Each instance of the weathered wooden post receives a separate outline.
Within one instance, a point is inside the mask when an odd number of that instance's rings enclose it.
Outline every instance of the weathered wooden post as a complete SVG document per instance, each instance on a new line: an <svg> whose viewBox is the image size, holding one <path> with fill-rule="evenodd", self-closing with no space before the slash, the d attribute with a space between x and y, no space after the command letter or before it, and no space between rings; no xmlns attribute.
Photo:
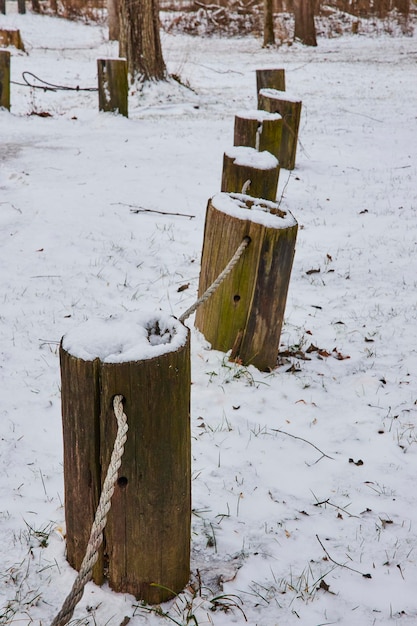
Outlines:
<svg viewBox="0 0 417 626"><path fill-rule="evenodd" d="M0 0L0 13L5 15L6 13L6 0Z"/></svg>
<svg viewBox="0 0 417 626"><path fill-rule="evenodd" d="M254 148L239 146L235 146L224 153L221 188L221 191L232 192L242 192L258 198L264 198L270 200L275 200L276 198L279 174L279 164L276 158L268 152L259 152Z"/></svg>
<svg viewBox="0 0 417 626"><path fill-rule="evenodd" d="M295 168L296 153L301 112L302 102L292 97L286 92L270 89L261 89L258 95L258 109L264 110L273 113L279 113L282 117L283 123L281 144L279 160L281 167L291 170Z"/></svg>
<svg viewBox="0 0 417 626"><path fill-rule="evenodd" d="M10 51L0 50L0 108L5 108L10 110Z"/></svg>
<svg viewBox="0 0 417 626"><path fill-rule="evenodd" d="M128 425L127 440L106 526L99 560L93 572L94 581L100 585L106 577L112 590L132 594L148 603L161 603L182 590L189 580L191 499L190 478L190 349L189 330L173 317L158 313L152 315L87 322L63 336L60 348L64 453L65 507L67 534L67 559L74 568L79 569L85 552L92 523L117 432L117 425L113 410L113 397L122 394Z"/></svg>
<svg viewBox="0 0 417 626"><path fill-rule="evenodd" d="M97 59L98 71L99 105L99 111L112 111L128 117L128 90L127 63L126 59L119 58L117 59Z"/></svg>
<svg viewBox="0 0 417 626"><path fill-rule="evenodd" d="M0 46L13 46L17 49L25 51L24 45L20 34L20 30L16 29L0 29Z"/></svg>
<svg viewBox="0 0 417 626"><path fill-rule="evenodd" d="M18 12L20 14L25 14L26 12L26 4L25 0L17 0Z"/></svg>
<svg viewBox="0 0 417 626"><path fill-rule="evenodd" d="M196 310L195 325L211 344L212 348L226 352L231 350L230 358L246 365L251 364L261 370L268 371L276 367L279 344L292 265L298 225L291 213L281 210L276 203L250 197L246 195L221 193L214 196L208 203L206 218L199 287L200 297L225 267L244 238L250 237L250 243L236 265L214 294Z"/></svg>
<svg viewBox="0 0 417 626"><path fill-rule="evenodd" d="M285 78L285 70L281 68L275 68L271 69L257 69L256 72L257 94L262 89L275 89L281 91L285 91L286 87Z"/></svg>
<svg viewBox="0 0 417 626"><path fill-rule="evenodd" d="M240 112L235 115L234 131L234 145L251 147L261 152L266 151L272 153L278 160L282 134L282 118L279 114L258 110L253 111L246 111Z"/></svg>

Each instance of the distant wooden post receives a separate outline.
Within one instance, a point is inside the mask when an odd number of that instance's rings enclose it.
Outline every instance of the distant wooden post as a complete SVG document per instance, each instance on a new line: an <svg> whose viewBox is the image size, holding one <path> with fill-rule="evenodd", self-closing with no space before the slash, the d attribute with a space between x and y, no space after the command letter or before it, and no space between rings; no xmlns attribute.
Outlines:
<svg viewBox="0 0 417 626"><path fill-rule="evenodd" d="M191 483L190 478L190 351L189 330L174 318L157 313L147 318L87 322L63 337L60 348L64 453L65 501L68 561L76 569L80 568L116 436L117 424L113 409L113 396L122 394L128 423L127 440L106 526L100 556L93 573L94 581L100 585L106 577L112 590L131 594L150 604L163 602L182 590L189 580L190 560Z"/></svg>
<svg viewBox="0 0 417 626"><path fill-rule="evenodd" d="M263 89L259 92L258 99L258 108L272 113L278 113L282 116L283 124L281 144L279 160L281 167L291 170L295 167L296 154L299 128L301 114L302 102L296 99L291 97L288 93L272 89Z"/></svg>
<svg viewBox="0 0 417 626"><path fill-rule="evenodd" d="M256 110L254 111L246 111L240 112L235 115L234 131L234 145L251 147L261 152L266 150L279 159L280 146L282 135L282 117L277 114Z"/></svg>
<svg viewBox="0 0 417 626"><path fill-rule="evenodd" d="M6 0L0 0L0 13L5 15L6 13Z"/></svg>
<svg viewBox="0 0 417 626"><path fill-rule="evenodd" d="M259 152L253 148L238 146L228 150L224 155L221 187L221 191L244 193L259 198L263 198L269 200L275 200L276 198L279 174L279 165L277 160L273 155L268 152Z"/></svg>
<svg viewBox="0 0 417 626"><path fill-rule="evenodd" d="M20 14L25 14L26 12L26 5L25 0L17 0L18 12Z"/></svg>
<svg viewBox="0 0 417 626"><path fill-rule="evenodd" d="M0 29L0 45L5 47L9 46L13 46L18 49L25 51L24 45L21 37L19 29Z"/></svg>
<svg viewBox="0 0 417 626"><path fill-rule="evenodd" d="M230 358L246 365L252 364L261 370L267 371L276 368L280 337L294 253L298 225L291 213L280 210L278 204L236 194L219 193L210 200L207 208L199 287L199 295L203 294L224 268L244 238L248 236L252 240L240 260L214 294L196 310L195 324L214 349L226 352L231 350Z"/></svg>
<svg viewBox="0 0 417 626"><path fill-rule="evenodd" d="M126 59L119 58L119 59L97 59L98 71L99 105L99 111L112 111L128 117L128 92L127 63Z"/></svg>
<svg viewBox="0 0 417 626"><path fill-rule="evenodd" d="M0 50L0 108L5 108L10 110L10 51Z"/></svg>
<svg viewBox="0 0 417 626"><path fill-rule="evenodd" d="M275 68L271 69L257 69L256 72L257 94L262 89L275 89L281 91L285 91L286 87L285 78L285 70L281 68Z"/></svg>

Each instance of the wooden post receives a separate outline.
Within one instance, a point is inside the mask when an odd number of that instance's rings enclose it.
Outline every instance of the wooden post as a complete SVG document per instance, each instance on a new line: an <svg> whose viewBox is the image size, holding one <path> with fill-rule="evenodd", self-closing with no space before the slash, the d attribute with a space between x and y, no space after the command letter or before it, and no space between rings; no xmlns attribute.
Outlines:
<svg viewBox="0 0 417 626"><path fill-rule="evenodd" d="M10 51L0 50L0 108L5 108L10 110Z"/></svg>
<svg viewBox="0 0 417 626"><path fill-rule="evenodd" d="M117 424L113 410L113 397L120 394L124 397L124 407L128 423L128 435L108 518L99 560L94 570L94 581L100 585L106 577L112 590L131 594L150 604L163 602L182 590L189 580L190 560L191 485L190 474L190 351L189 330L173 317L158 313L147 317L139 316L133 321L128 319L87 322L63 337L60 348L64 450L65 505L68 562L76 569L80 567L116 436Z"/></svg>
<svg viewBox="0 0 417 626"><path fill-rule="evenodd" d="M26 12L26 5L25 0L17 0L18 12L20 14L25 14Z"/></svg>
<svg viewBox="0 0 417 626"><path fill-rule="evenodd" d="M269 152L279 159L280 148L282 133L282 118L280 115L258 110L240 112L235 115L234 132L234 146L245 146L254 148L261 152L265 151Z"/></svg>
<svg viewBox="0 0 417 626"><path fill-rule="evenodd" d="M281 91L285 91L286 87L285 78L285 70L281 68L275 68L271 69L256 69L257 95L261 89L275 89Z"/></svg>
<svg viewBox="0 0 417 626"><path fill-rule="evenodd" d="M128 117L128 92L127 63L126 59L97 59L98 71L99 101L99 110L117 112L122 115Z"/></svg>
<svg viewBox="0 0 417 626"><path fill-rule="evenodd" d="M0 29L0 46L4 47L13 46L18 49L25 51L24 45L21 37L19 29Z"/></svg>
<svg viewBox="0 0 417 626"><path fill-rule="evenodd" d="M6 15L6 0L0 0L0 13Z"/></svg>
<svg viewBox="0 0 417 626"><path fill-rule="evenodd" d="M279 174L279 165L277 160L273 155L268 152L259 152L254 148L238 146L228 150L224 155L221 187L221 191L244 193L259 198L263 198L269 200L275 200L276 198Z"/></svg>
<svg viewBox="0 0 417 626"><path fill-rule="evenodd" d="M196 326L216 350L231 351L230 358L246 365L251 364L264 371L276 368L280 337L293 258L298 225L291 213L280 210L276 203L258 200L242 194L216 194L209 202L207 208L199 287L200 296L226 266L245 236L250 237L251 241L240 260L212 297L197 309L195 321Z"/></svg>
<svg viewBox="0 0 417 626"><path fill-rule="evenodd" d="M296 153L301 112L302 102L289 96L288 93L272 89L263 89L259 92L258 99L258 108L273 113L278 113L282 116L283 124L281 144L279 160L281 167L291 170L295 168Z"/></svg>

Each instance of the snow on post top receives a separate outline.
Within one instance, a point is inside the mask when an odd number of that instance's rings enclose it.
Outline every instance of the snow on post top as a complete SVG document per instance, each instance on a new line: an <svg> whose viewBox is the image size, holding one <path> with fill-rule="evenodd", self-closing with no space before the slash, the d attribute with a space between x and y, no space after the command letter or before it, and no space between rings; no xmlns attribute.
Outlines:
<svg viewBox="0 0 417 626"><path fill-rule="evenodd" d="M290 95L289 92L268 88L264 88L259 91L259 96L264 96L273 99L277 99L289 102L299 102L301 101L299 97L295 97L294 95Z"/></svg>
<svg viewBox="0 0 417 626"><path fill-rule="evenodd" d="M236 117L247 119L256 120L261 122L266 120L267 121L274 121L282 119L282 116L278 113L272 113L267 111L256 109L251 110L246 110L236 113ZM285 92L278 92L281 93L287 93Z"/></svg>
<svg viewBox="0 0 417 626"><path fill-rule="evenodd" d="M68 332L62 339L62 348L73 356L86 361L91 361L98 358L104 363L122 363L149 359L160 356L169 352L174 352L186 344L188 331L186 327L175 318L167 314L156 312L158 313L142 314L131 313L129 316L113 317L106 319L91 319Z"/></svg>
<svg viewBox="0 0 417 626"><path fill-rule="evenodd" d="M262 199L255 198L251 196L237 193L228 193L222 192L217 194L211 199L211 203L214 208L233 217L244 220L249 220L255 223L260 224L268 228L283 229L296 225L297 221L289 211L284 211L280 209L278 204L274 202Z"/></svg>
<svg viewBox="0 0 417 626"><path fill-rule="evenodd" d="M240 166L253 167L262 170L266 170L275 169L278 165L278 159L270 153L266 151L259 152L255 148L240 146L236 146L229 149L225 152L226 156L233 160L236 165Z"/></svg>

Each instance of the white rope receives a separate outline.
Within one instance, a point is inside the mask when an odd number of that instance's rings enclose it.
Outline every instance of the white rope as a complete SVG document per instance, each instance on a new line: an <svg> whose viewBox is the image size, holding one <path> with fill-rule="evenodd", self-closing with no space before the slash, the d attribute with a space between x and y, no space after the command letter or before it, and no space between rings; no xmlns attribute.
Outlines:
<svg viewBox="0 0 417 626"><path fill-rule="evenodd" d="M207 301L229 274L240 259L251 240L249 236L245 236L242 242L237 249L235 253L223 271L219 275L218 277L209 287L196 302L179 317L179 321L182 323L202 304Z"/></svg>
<svg viewBox="0 0 417 626"><path fill-rule="evenodd" d="M71 618L75 608L82 597L85 586L92 576L92 570L98 558L98 552L103 540L103 533L107 520L107 516L111 506L110 502L114 491L127 437L127 419L123 409L123 396L117 394L113 401L113 406L118 425L118 429L114 446L95 517L85 555L71 591L65 600L60 611L54 619L50 626L64 626Z"/></svg>

